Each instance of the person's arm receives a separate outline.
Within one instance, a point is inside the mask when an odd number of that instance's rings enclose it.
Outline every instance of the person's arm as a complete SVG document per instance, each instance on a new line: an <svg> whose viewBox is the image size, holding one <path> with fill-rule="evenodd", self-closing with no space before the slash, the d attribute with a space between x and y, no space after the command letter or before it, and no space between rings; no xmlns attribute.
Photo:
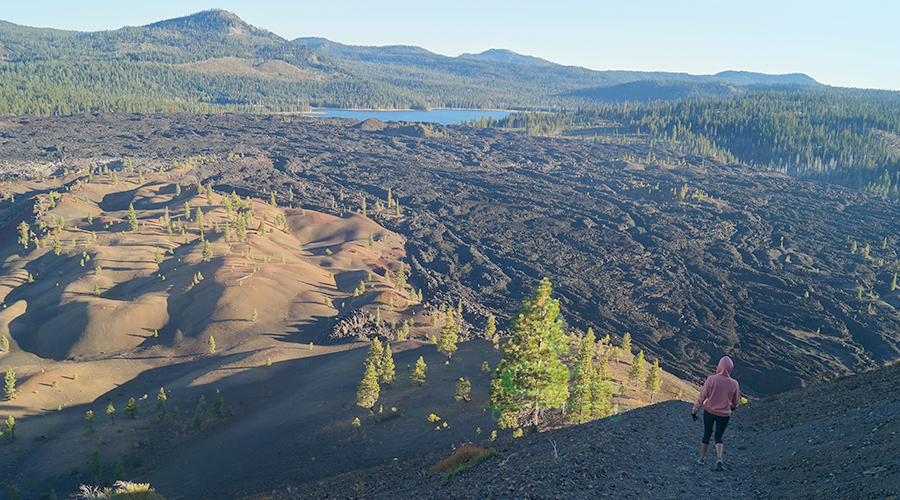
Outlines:
<svg viewBox="0 0 900 500"><path fill-rule="evenodd" d="M708 397L709 387L709 379L707 379L703 386L699 395L692 409L692 414L696 415L699 409Z"/></svg>
<svg viewBox="0 0 900 500"><path fill-rule="evenodd" d="M740 391L738 383L736 388L732 397L732 401L731 404L732 410L736 409L739 405L740 401Z"/></svg>

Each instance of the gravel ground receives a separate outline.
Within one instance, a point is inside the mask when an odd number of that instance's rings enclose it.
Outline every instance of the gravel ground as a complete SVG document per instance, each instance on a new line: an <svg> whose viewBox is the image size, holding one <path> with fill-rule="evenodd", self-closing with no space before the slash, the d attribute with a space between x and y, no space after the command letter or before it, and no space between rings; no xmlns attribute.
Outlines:
<svg viewBox="0 0 900 500"><path fill-rule="evenodd" d="M724 498L893 499L900 493L900 461L896 440L900 425L900 366L894 366L747 404L735 413L725 436L726 471L714 472L711 459L704 467L696 463L702 427L691 420L689 403L672 401L637 409L617 417L525 436L520 439L493 445L500 454L450 479L426 472L449 453L429 456L391 466L370 468L295 487L286 487L252 499L294 500L318 498L415 499L476 499L489 498L532 499L579 498L652 499Z"/></svg>

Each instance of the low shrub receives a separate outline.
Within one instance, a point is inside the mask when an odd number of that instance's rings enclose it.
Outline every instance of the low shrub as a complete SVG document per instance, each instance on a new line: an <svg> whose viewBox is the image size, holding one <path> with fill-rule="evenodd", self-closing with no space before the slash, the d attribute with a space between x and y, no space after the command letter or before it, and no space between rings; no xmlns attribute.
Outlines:
<svg viewBox="0 0 900 500"><path fill-rule="evenodd" d="M463 445L454 452L450 457L439 462L428 472L431 474L451 470L444 478L446 479L452 478L465 470L477 466L485 460L493 456L500 455L494 448L486 449L482 447L471 445Z"/></svg>

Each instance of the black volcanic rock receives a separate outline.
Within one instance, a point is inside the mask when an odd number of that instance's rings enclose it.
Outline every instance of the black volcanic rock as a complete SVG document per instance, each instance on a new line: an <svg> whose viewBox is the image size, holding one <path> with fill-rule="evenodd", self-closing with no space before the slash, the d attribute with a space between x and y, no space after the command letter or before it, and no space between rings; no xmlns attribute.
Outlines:
<svg viewBox="0 0 900 500"><path fill-rule="evenodd" d="M875 366L900 357L900 294L888 290L898 255L896 230L900 209L898 202L825 184L655 149L523 136L492 130L444 126L441 134L367 132L354 128L355 120L302 119L289 122L277 116L213 115L89 115L50 119L17 119L0 129L1 171L42 171L133 160L135 165L159 168L198 154L221 159L205 163L196 171L206 185L240 194L295 191L295 204L327 211L340 192L365 194L372 208L376 198L386 203L388 188L400 202L403 217L370 211L370 216L405 236L411 284L434 304L464 302L465 319L479 332L488 313L496 313L500 329L541 277L550 277L561 303L563 316L572 328L593 327L599 336L631 333L637 346L673 373L700 382L709 364L726 352L735 359L735 374L750 394L769 394ZM868 257L849 251L852 242L872 246ZM355 210L358 202L347 200L336 212ZM231 152L244 154L244 161L222 161ZM684 187L686 195L682 202L675 195ZM649 153L662 160L646 161Z"/></svg>

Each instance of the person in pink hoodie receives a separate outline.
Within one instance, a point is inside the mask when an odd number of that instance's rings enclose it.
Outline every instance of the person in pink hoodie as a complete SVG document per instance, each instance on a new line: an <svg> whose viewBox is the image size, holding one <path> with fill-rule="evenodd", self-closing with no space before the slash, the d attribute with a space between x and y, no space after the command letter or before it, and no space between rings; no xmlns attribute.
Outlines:
<svg viewBox="0 0 900 500"><path fill-rule="evenodd" d="M740 399L740 391L738 382L730 376L734 366L733 362L730 357L724 356L719 361L716 374L708 377L692 409L692 417L694 421L698 420L697 412L705 401L705 406L703 418L704 424L704 433L701 443L701 453L698 463L704 464L710 440L715 425L715 444L717 459L715 470L720 471L724 470L723 457L723 442L722 437L730 419L731 412L738 407Z"/></svg>

